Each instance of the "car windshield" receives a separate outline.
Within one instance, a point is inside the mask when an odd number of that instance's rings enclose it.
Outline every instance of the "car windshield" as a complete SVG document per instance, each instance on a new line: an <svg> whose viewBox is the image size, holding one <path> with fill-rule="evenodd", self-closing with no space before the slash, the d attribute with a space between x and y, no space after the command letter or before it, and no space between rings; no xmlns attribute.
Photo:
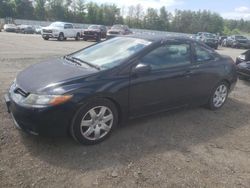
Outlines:
<svg viewBox="0 0 250 188"><path fill-rule="evenodd" d="M99 26L95 25L91 25L91 27L90 25L88 29L99 29Z"/></svg>
<svg viewBox="0 0 250 188"><path fill-rule="evenodd" d="M215 35L210 33L205 33L204 36L208 38L215 38Z"/></svg>
<svg viewBox="0 0 250 188"><path fill-rule="evenodd" d="M60 22L54 22L49 25L52 27L64 27L64 24Z"/></svg>
<svg viewBox="0 0 250 188"><path fill-rule="evenodd" d="M107 69L112 68L119 65L120 64L126 59L131 56L140 51L152 43L152 42L146 40L135 38L121 37L117 37L106 41L92 46L76 53L72 55L74 57L82 60L82 61L90 63L95 65L101 68L102 69Z"/></svg>
<svg viewBox="0 0 250 188"><path fill-rule="evenodd" d="M8 24L5 26L11 27L15 27L15 25L13 24Z"/></svg>
<svg viewBox="0 0 250 188"><path fill-rule="evenodd" d="M235 36L235 37L237 40L244 39L244 40L247 39L246 37L242 36Z"/></svg>

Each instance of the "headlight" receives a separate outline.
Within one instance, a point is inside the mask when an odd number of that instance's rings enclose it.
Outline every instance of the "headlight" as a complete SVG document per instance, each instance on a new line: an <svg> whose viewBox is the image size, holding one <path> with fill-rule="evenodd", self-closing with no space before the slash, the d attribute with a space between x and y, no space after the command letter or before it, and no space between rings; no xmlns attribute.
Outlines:
<svg viewBox="0 0 250 188"><path fill-rule="evenodd" d="M243 54L242 54L238 57L242 60L245 60L246 56Z"/></svg>
<svg viewBox="0 0 250 188"><path fill-rule="evenodd" d="M27 96L29 97L24 98L23 101L21 101L22 104L27 106L38 107L53 106L64 103L72 98L72 95L41 95L31 94Z"/></svg>

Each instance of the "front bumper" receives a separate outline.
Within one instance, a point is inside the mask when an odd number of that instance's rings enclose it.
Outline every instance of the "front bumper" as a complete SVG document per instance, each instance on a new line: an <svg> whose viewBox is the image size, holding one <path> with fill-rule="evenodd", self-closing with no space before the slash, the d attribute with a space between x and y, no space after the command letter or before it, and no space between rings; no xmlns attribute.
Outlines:
<svg viewBox="0 0 250 188"><path fill-rule="evenodd" d="M49 136L62 136L67 135L69 126L74 115L75 111L73 105L68 103L52 107L39 108L27 107L21 106L17 104L11 99L9 95L6 94L4 97L7 107L7 111L10 113L16 127L26 132L34 135Z"/></svg>
<svg viewBox="0 0 250 188"><path fill-rule="evenodd" d="M243 68L238 66L237 69L237 71L238 75L248 78L250 78L250 69L246 68Z"/></svg>
<svg viewBox="0 0 250 188"><path fill-rule="evenodd" d="M84 34L83 33L82 38L89 39L96 39L101 35L95 34Z"/></svg>
<svg viewBox="0 0 250 188"><path fill-rule="evenodd" d="M42 37L45 38L45 37L50 38L58 38L59 34L55 33L42 33Z"/></svg>

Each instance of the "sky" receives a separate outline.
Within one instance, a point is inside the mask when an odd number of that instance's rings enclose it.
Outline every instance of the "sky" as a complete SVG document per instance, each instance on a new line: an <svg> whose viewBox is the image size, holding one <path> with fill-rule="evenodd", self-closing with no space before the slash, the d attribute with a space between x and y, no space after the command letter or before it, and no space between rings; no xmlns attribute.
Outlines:
<svg viewBox="0 0 250 188"><path fill-rule="evenodd" d="M204 10L204 9L219 13L222 17L229 19L239 19L243 18L245 20L250 20L250 0L89 0L87 1L92 1L100 4L103 3L115 4L120 8L138 4L141 4L144 8L145 9L150 7L151 8L159 8L163 6L165 6L168 11L172 12L176 9L185 10L193 10L195 11L200 10Z"/></svg>

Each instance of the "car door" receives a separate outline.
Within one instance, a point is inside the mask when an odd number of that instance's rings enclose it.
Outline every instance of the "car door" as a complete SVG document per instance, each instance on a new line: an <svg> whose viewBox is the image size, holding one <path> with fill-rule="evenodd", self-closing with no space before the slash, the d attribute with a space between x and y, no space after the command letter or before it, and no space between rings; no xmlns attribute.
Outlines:
<svg viewBox="0 0 250 188"><path fill-rule="evenodd" d="M73 29L72 30L72 25L70 24L65 24L64 27L64 36L68 38L73 37L72 31Z"/></svg>
<svg viewBox="0 0 250 188"><path fill-rule="evenodd" d="M191 83L188 90L192 91L190 97L190 103L197 105L205 104L210 96L211 92L211 91L220 79L221 71L222 70L224 70L223 64L218 62L222 60L217 56L219 55L214 52L214 50L195 42L192 45L193 52L194 56L192 65L190 71L191 73L189 78Z"/></svg>
<svg viewBox="0 0 250 188"><path fill-rule="evenodd" d="M162 44L139 59L138 62L132 70L131 75L130 81L129 98L129 102L130 116L132 117L154 112L157 111L161 111L169 108L173 108L185 105L187 105L188 101L191 91L189 90L190 82L190 70L192 66L191 61L192 61L191 50L190 44L185 42L168 42L168 44ZM145 73L136 72L135 70L141 66L149 66L150 70Z"/></svg>

